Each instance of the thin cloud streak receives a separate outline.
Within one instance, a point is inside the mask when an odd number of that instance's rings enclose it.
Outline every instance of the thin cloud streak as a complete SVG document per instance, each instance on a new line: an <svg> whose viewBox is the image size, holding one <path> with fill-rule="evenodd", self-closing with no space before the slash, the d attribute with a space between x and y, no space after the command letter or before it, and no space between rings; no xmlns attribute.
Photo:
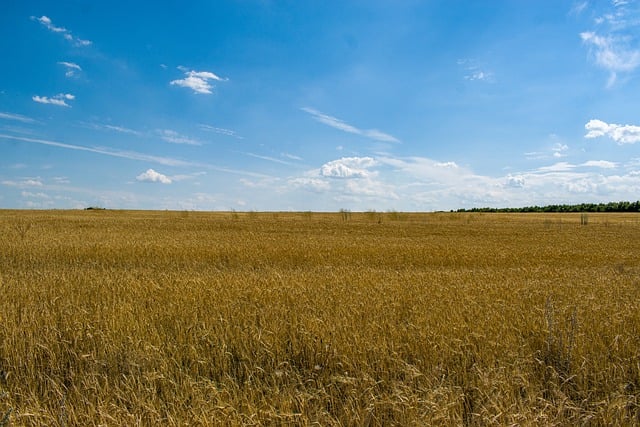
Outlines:
<svg viewBox="0 0 640 427"><path fill-rule="evenodd" d="M400 140L389 134L387 134L376 129L360 129L347 123L340 119L323 113L312 108L304 107L300 109L311 115L316 121L342 131L366 137L372 139L384 142L400 143Z"/></svg>
<svg viewBox="0 0 640 427"><path fill-rule="evenodd" d="M75 76L77 72L82 71L82 68L77 64L71 62L61 61L57 64L62 65L67 68L66 69L65 76L70 78Z"/></svg>
<svg viewBox="0 0 640 427"><path fill-rule="evenodd" d="M0 119L11 120L18 121L24 123L36 123L36 120L33 119L29 117L18 114L6 113L0 112Z"/></svg>
<svg viewBox="0 0 640 427"><path fill-rule="evenodd" d="M0 134L0 138L40 144L79 151L90 152L109 156L134 160L148 161L168 166L195 166L196 164L171 158L156 156L130 151L118 151L105 148L97 148L68 144L54 141L32 138L20 137L2 134Z"/></svg>
<svg viewBox="0 0 640 427"><path fill-rule="evenodd" d="M20 137L3 134L0 134L0 139L6 139L34 143L68 149L72 150L90 152L120 158L156 163L167 166L186 167L199 167L226 173L264 178L269 176L264 174L221 167L208 164L204 164L180 160L167 157L156 156L132 151L126 151L114 150L107 148L97 148L68 144L54 141L32 138Z"/></svg>
<svg viewBox="0 0 640 427"><path fill-rule="evenodd" d="M246 153L241 153L243 154L252 157L277 163L278 163L285 165L292 166L295 164L294 163L283 160L277 158L266 156L264 156L248 152L244 152Z"/></svg>
<svg viewBox="0 0 640 427"><path fill-rule="evenodd" d="M227 136L231 136L236 138L239 139L245 139L241 136L240 136L233 130L222 128L217 127L204 124L200 124L199 127L202 131L203 130L220 134Z"/></svg>

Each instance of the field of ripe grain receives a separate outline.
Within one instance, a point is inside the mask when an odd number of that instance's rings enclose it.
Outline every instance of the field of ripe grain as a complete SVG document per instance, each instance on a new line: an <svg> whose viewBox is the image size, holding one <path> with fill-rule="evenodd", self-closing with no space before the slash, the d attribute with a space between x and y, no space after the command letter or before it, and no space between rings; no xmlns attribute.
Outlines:
<svg viewBox="0 0 640 427"><path fill-rule="evenodd" d="M640 216L636 214L563 214L255 213L139 212L111 211L0 211L0 425L172 425L364 425L637 425L640 421Z"/></svg>

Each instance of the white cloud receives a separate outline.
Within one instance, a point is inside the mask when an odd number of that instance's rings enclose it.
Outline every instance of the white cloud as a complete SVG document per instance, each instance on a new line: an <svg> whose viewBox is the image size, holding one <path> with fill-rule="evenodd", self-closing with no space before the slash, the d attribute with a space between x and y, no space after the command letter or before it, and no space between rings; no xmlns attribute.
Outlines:
<svg viewBox="0 0 640 427"><path fill-rule="evenodd" d="M399 198L395 191L395 187L382 181L366 178L367 179L355 180L349 180L345 182L344 189L344 193L356 196L365 196L369 198L392 199L397 199Z"/></svg>
<svg viewBox="0 0 640 427"><path fill-rule="evenodd" d="M173 80L169 84L192 89L195 93L202 94L211 94L213 87L209 81L211 80L218 81L226 81L226 78L222 78L211 72L207 71L200 71L188 70L183 67L177 67L186 74L186 78Z"/></svg>
<svg viewBox="0 0 640 427"><path fill-rule="evenodd" d="M37 122L33 119L22 115L17 114L7 113L0 112L0 119L19 121L25 123L32 123Z"/></svg>
<svg viewBox="0 0 640 427"><path fill-rule="evenodd" d="M21 193L22 197L29 198L45 199L49 199L51 198L50 196L46 194L41 192L37 193L34 193L26 191L22 191Z"/></svg>
<svg viewBox="0 0 640 427"><path fill-rule="evenodd" d="M576 166L567 162L559 162L549 166L544 166L537 169L538 172L552 172L569 171L575 168Z"/></svg>
<svg viewBox="0 0 640 427"><path fill-rule="evenodd" d="M635 70L640 64L640 51L629 46L626 38L617 37L612 35L602 36L598 35L594 32L584 32L580 34L583 41L594 49L594 54L596 63L612 73L608 84L614 84L617 72L629 72Z"/></svg>
<svg viewBox="0 0 640 427"><path fill-rule="evenodd" d="M305 107L300 109L306 112L319 122L334 128L345 132L360 135L375 140L386 142L399 143L400 141L392 135L382 132L376 129L360 129L347 123L340 119L320 112L312 108Z"/></svg>
<svg viewBox="0 0 640 427"><path fill-rule="evenodd" d="M53 181L58 184L69 184L70 182L70 180L66 177L52 177Z"/></svg>
<svg viewBox="0 0 640 427"><path fill-rule="evenodd" d="M54 26L50 18L46 16L41 16L40 18L32 17L32 19L35 19L47 28L53 32L68 33L68 30L62 27L58 27Z"/></svg>
<svg viewBox="0 0 640 427"><path fill-rule="evenodd" d="M86 123L82 122L81 125L92 129L113 131L121 133L129 134L137 136L143 136L143 133L139 131L121 126L107 124L93 123Z"/></svg>
<svg viewBox="0 0 640 427"><path fill-rule="evenodd" d="M290 185L294 188L302 188L311 191L319 193L329 191L331 187L330 183L328 181L317 178L307 177L301 177L297 178L293 178L288 181Z"/></svg>
<svg viewBox="0 0 640 427"><path fill-rule="evenodd" d="M92 42L88 40L84 40L79 38L72 35L71 31L63 27L59 27L55 26L50 18L46 16L42 16L39 18L32 16L31 19L36 21L43 25L49 30L53 32L62 34L64 38L72 43L77 46L87 46L92 44Z"/></svg>
<svg viewBox="0 0 640 427"><path fill-rule="evenodd" d="M202 143L195 139L182 135L177 132L172 130L165 129L163 130L158 130L161 136L164 141L176 144L198 145L202 145Z"/></svg>
<svg viewBox="0 0 640 427"><path fill-rule="evenodd" d="M591 167L595 167L605 169L612 169L617 167L618 165L617 163L603 160L595 161L597 160L590 160L580 165L580 166Z"/></svg>
<svg viewBox="0 0 640 427"><path fill-rule="evenodd" d="M436 186L446 184L464 185L465 179L474 175L467 169L462 167L451 161L447 162L441 162L431 159L423 157L418 157L398 158L381 156L376 159L379 162L395 169L406 175L411 176L422 183Z"/></svg>
<svg viewBox="0 0 640 427"><path fill-rule="evenodd" d="M228 136L231 136L239 139L243 139L243 137L239 136L235 131L228 129L216 127L204 124L199 124L199 128L203 130L220 134Z"/></svg>
<svg viewBox="0 0 640 427"><path fill-rule="evenodd" d="M459 59L456 63L464 68L465 72L464 79L470 81L475 81L494 82L494 75L493 73L482 68L475 59Z"/></svg>
<svg viewBox="0 0 640 427"><path fill-rule="evenodd" d="M517 188L521 188L525 186L526 181L524 177L520 175L512 176L514 175L508 175L506 178L506 185L509 187Z"/></svg>
<svg viewBox="0 0 640 427"><path fill-rule="evenodd" d="M245 155L256 158L286 165L292 165L293 163L291 162L272 157L268 156L259 155L254 153L246 152Z"/></svg>
<svg viewBox="0 0 640 427"><path fill-rule="evenodd" d="M6 186L22 188L29 187L42 187L43 184L40 178L25 178L19 181L9 180L5 180L0 183Z"/></svg>
<svg viewBox="0 0 640 427"><path fill-rule="evenodd" d="M579 34L585 45L589 47L590 56L597 65L609 72L609 78L607 82L607 87L611 87L617 80L618 73L628 73L637 69L640 65L640 47L638 43L637 33L640 22L631 14L635 13L625 6L629 3L623 0L612 1L612 7L609 12L597 17L594 23L598 26L597 30L585 31Z"/></svg>
<svg viewBox="0 0 640 427"><path fill-rule="evenodd" d="M588 131L584 138L594 138L606 136L612 139L617 143L621 145L624 144L633 144L640 141L640 126L632 125L609 124L601 120L596 119L592 119L585 125L585 129Z"/></svg>
<svg viewBox="0 0 640 427"><path fill-rule="evenodd" d="M78 65L74 63L70 62L62 61L57 64L62 65L67 68L66 69L65 76L68 77L74 77L78 71L82 71L82 68Z"/></svg>
<svg viewBox="0 0 640 427"><path fill-rule="evenodd" d="M553 153L553 157L558 158L567 156L564 154L569 148L566 144L560 143L556 143L551 149Z"/></svg>
<svg viewBox="0 0 640 427"><path fill-rule="evenodd" d="M171 184L172 180L167 176L157 172L152 169L148 169L146 172L142 173L136 177L137 180L143 182L147 182L167 184Z"/></svg>
<svg viewBox="0 0 640 427"><path fill-rule="evenodd" d="M193 163L166 157L155 156L131 151L124 151L101 147L89 147L63 143L54 141L33 138L21 137L3 134L0 134L0 139L7 139L38 144L79 151L85 151L115 157L156 163L169 166L196 166Z"/></svg>
<svg viewBox="0 0 640 427"><path fill-rule="evenodd" d="M328 162L321 166L320 171L321 176L333 178L365 178L376 174L368 169L376 165L376 161L370 157L345 157L340 159Z"/></svg>
<svg viewBox="0 0 640 427"><path fill-rule="evenodd" d="M39 103L46 104L57 105L55 106L71 107L66 101L74 100L75 96L71 94L59 94L50 98L45 96L38 96L36 95L32 97L32 100Z"/></svg>
<svg viewBox="0 0 640 427"><path fill-rule="evenodd" d="M570 12L570 13L578 15L582 13L587 7L588 5L588 1L585 1L581 2L575 3Z"/></svg>
<svg viewBox="0 0 640 427"><path fill-rule="evenodd" d="M265 178L269 176L263 174L249 171L228 168L207 164L186 161L173 158L153 155L131 151L113 149L106 147L89 147L63 143L54 141L34 138L21 137L4 134L0 134L0 139L6 139L58 147L72 150L89 152L103 155L140 161L151 162L168 166L194 166L227 173L254 177Z"/></svg>
<svg viewBox="0 0 640 427"><path fill-rule="evenodd" d="M130 134L138 136L142 135L141 132L131 129L119 126L107 125L103 125L102 127L106 129L115 131L117 132Z"/></svg>
<svg viewBox="0 0 640 427"><path fill-rule="evenodd" d="M304 160L300 157L289 153L281 153L281 156L289 159L297 161L301 161Z"/></svg>

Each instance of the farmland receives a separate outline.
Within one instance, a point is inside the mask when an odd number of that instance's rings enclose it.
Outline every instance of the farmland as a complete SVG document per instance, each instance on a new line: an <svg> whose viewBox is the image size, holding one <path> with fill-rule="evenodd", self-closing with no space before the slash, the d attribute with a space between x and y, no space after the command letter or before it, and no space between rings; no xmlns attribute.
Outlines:
<svg viewBox="0 0 640 427"><path fill-rule="evenodd" d="M0 425L398 425L635 425L640 423L640 214L536 214L432 213L318 213L95 211L5 211L0 211Z"/></svg>

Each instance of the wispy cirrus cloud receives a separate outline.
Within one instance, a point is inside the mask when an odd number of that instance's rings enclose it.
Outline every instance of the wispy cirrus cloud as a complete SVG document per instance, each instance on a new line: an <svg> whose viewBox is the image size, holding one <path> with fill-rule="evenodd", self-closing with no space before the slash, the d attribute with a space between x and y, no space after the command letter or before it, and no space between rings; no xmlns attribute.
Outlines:
<svg viewBox="0 0 640 427"><path fill-rule="evenodd" d="M111 131L116 132L138 136L143 136L144 134L143 132L125 127L116 125L98 123L94 123L80 122L79 124L80 126L92 129L104 131Z"/></svg>
<svg viewBox="0 0 640 427"><path fill-rule="evenodd" d="M56 106L71 107L67 102L75 99L75 96L71 94L59 94L50 98L45 96L40 96L36 95L32 97L33 101L38 103L56 105Z"/></svg>
<svg viewBox="0 0 640 427"><path fill-rule="evenodd" d="M65 61L61 61L57 64L64 66L66 69L65 76L69 78L76 76L78 71L79 72L83 70L82 69L78 64L70 62Z"/></svg>
<svg viewBox="0 0 640 427"><path fill-rule="evenodd" d="M18 121L24 123L36 123L36 120L26 116L18 114L2 112L0 112L0 119Z"/></svg>
<svg viewBox="0 0 640 427"><path fill-rule="evenodd" d="M203 144L199 141L190 137L182 135L177 132L173 130L166 129L162 129L158 131L162 140L167 142L176 144L199 145Z"/></svg>
<svg viewBox="0 0 640 427"><path fill-rule="evenodd" d="M612 169L617 167L619 165L615 162L614 162L603 160L590 160L581 164L581 166L586 167L592 167L606 169Z"/></svg>
<svg viewBox="0 0 640 427"><path fill-rule="evenodd" d="M117 150L109 148L97 147L91 147L76 145L41 139L14 136L10 135L0 134L0 139L6 139L38 144L73 150L89 152L108 156L156 163L168 166L194 166L194 163L166 157L157 156L131 151Z"/></svg>
<svg viewBox="0 0 640 427"><path fill-rule="evenodd" d="M640 40L637 36L640 22L637 18L638 12L638 6L628 1L622 0L613 0L611 9L594 20L597 28L592 30L581 32L580 37L584 44L588 46L590 55L595 64L609 72L607 87L613 86L616 82L619 73L629 73L640 67Z"/></svg>
<svg viewBox="0 0 640 427"><path fill-rule="evenodd" d="M33 178L24 178L20 180L4 180L0 182L3 185L11 187L23 188L34 187L42 187L43 185L41 178L37 177Z"/></svg>
<svg viewBox="0 0 640 427"><path fill-rule="evenodd" d="M238 135L234 130L227 129L204 124L200 124L198 127L202 130L210 132L217 133L222 135L229 136L239 139L244 139L243 137Z"/></svg>
<svg viewBox="0 0 640 427"><path fill-rule="evenodd" d="M342 120L332 116L328 115L309 107L304 107L300 109L309 114L317 121L326 125L345 132L362 136L378 141L394 143L400 143L400 140L391 135L375 129L361 129L349 124Z"/></svg>
<svg viewBox="0 0 640 427"><path fill-rule="evenodd" d="M286 165L294 165L294 163L280 159L274 157L255 154L255 153L246 152L242 154L244 154L248 156L256 158Z"/></svg>
<svg viewBox="0 0 640 427"><path fill-rule="evenodd" d="M92 42L88 40L81 39L73 35L71 31L63 27L59 27L53 24L52 20L48 17L44 15L40 17L31 16L31 19L38 22L46 28L52 32L62 34L65 39L77 46L87 46L92 44Z"/></svg>
<svg viewBox="0 0 640 427"><path fill-rule="evenodd" d="M475 81L494 82L495 80L493 72L489 71L485 68L478 64L477 60L471 59L461 59L456 62L459 66L463 67L465 72L464 79L470 81Z"/></svg>
<svg viewBox="0 0 640 427"><path fill-rule="evenodd" d="M610 124L598 119L592 119L585 125L585 129L588 131L585 137L591 139L605 136L610 138L620 145L625 144L632 144L640 142L640 126L632 125L621 125L612 123Z"/></svg>
<svg viewBox="0 0 640 427"><path fill-rule="evenodd" d="M170 84L191 89L195 94L212 94L212 90L214 86L209 81L225 81L229 79L220 77L214 73L209 71L200 71L190 70L184 67L180 66L177 69L182 70L186 77L182 79L171 80Z"/></svg>
<svg viewBox="0 0 640 427"><path fill-rule="evenodd" d="M270 176L264 174L248 171L221 167L213 165L187 161L173 158L153 155L131 151L114 149L106 147L90 147L64 143L55 141L33 138L13 136L13 135L0 134L0 139L5 139L38 144L79 151L89 152L114 157L160 164L165 166L186 167L199 167L226 173L263 178Z"/></svg>

